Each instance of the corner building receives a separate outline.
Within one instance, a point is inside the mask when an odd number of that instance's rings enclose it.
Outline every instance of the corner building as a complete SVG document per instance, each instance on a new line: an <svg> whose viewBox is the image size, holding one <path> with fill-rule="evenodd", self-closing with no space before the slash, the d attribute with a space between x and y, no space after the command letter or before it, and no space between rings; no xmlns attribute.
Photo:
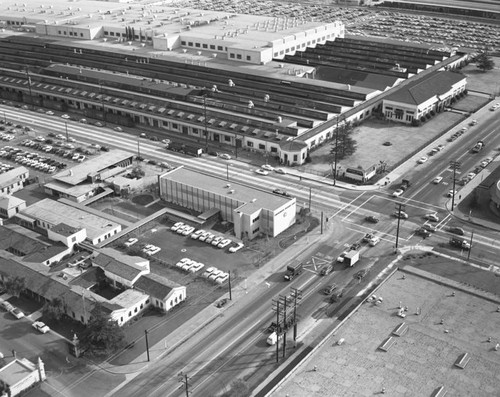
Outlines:
<svg viewBox="0 0 500 397"><path fill-rule="evenodd" d="M251 240L261 234L275 237L293 225L296 220L296 199L279 195L263 190L192 171L180 167L159 176L160 196L164 200L201 213L215 209L220 211L220 216L222 220L233 223L235 236L240 239L247 238Z"/></svg>

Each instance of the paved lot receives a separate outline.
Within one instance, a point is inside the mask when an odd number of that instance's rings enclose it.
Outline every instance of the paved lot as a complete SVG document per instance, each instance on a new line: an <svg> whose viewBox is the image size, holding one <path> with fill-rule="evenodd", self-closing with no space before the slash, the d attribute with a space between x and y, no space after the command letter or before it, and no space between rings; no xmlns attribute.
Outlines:
<svg viewBox="0 0 500 397"><path fill-rule="evenodd" d="M376 293L383 298L383 304L364 303L356 313L277 391L273 393L273 397L298 396L371 396L381 394L384 387L388 396L430 396L439 386L444 386L451 396L497 396L500 388L500 379L497 374L500 363L500 352L494 351L494 346L500 342L497 330L500 326L500 316L496 311L497 305L467 292L456 290L455 296L450 295L453 288L410 274L396 272ZM403 321L410 326L405 336L395 337L395 342L388 352L380 351L379 347ZM466 352L471 356L470 362L463 371L453 366L459 355ZM396 315L400 302L409 308L405 320ZM346 341L340 347L335 343L342 337ZM417 306L421 309L421 315L415 315ZM488 342L489 336L493 337L492 342Z"/></svg>

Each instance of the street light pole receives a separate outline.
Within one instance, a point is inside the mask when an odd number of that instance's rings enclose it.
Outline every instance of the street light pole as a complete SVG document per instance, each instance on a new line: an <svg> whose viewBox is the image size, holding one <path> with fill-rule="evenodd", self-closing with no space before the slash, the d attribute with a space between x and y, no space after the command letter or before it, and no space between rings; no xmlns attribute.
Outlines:
<svg viewBox="0 0 500 397"><path fill-rule="evenodd" d="M106 125L106 112L104 102L103 87L101 81L99 84L100 87L101 103L103 115L103 124Z"/></svg>
<svg viewBox="0 0 500 397"><path fill-rule="evenodd" d="M226 176L228 182L229 180L229 163L226 164L227 171Z"/></svg>
<svg viewBox="0 0 500 397"><path fill-rule="evenodd" d="M66 140L68 143L69 141L69 139L68 128L66 120L64 123L65 123Z"/></svg>
<svg viewBox="0 0 500 397"><path fill-rule="evenodd" d="M458 161L451 161L450 164L453 170L453 182L452 201L452 206L451 208L452 212L454 209L455 201L455 197L456 177L456 173L457 169L461 169L460 168L461 163Z"/></svg>
<svg viewBox="0 0 500 397"><path fill-rule="evenodd" d="M402 203L398 203L396 208L398 211L398 221L397 225L396 238L395 249L397 252L398 247L399 233L400 227L401 213L404 209L405 207Z"/></svg>
<svg viewBox="0 0 500 397"><path fill-rule="evenodd" d="M145 330L145 340L146 344L147 358L148 363L150 360L149 348L148 337L148 332L149 331Z"/></svg>
<svg viewBox="0 0 500 397"><path fill-rule="evenodd" d="M26 68L26 74L28 82L28 85L30 97L30 102L32 110L34 109L34 106L32 92L31 82L31 78L29 74L29 70L27 65Z"/></svg>
<svg viewBox="0 0 500 397"><path fill-rule="evenodd" d="M336 186L337 170L337 162L338 142L338 138L339 120L339 116L337 116L336 120L335 139L335 144L334 161L334 165L333 182L333 186Z"/></svg>
<svg viewBox="0 0 500 397"><path fill-rule="evenodd" d="M140 157L140 141L139 137L137 143L138 153L138 157Z"/></svg>

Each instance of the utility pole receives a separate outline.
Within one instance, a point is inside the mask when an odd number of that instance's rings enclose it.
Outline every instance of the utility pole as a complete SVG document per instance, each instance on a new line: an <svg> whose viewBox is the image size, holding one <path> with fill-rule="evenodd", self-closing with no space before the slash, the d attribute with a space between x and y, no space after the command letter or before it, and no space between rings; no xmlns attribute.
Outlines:
<svg viewBox="0 0 500 397"><path fill-rule="evenodd" d="M27 65L26 68L26 74L28 82L29 93L30 97L30 102L32 110L34 109L34 105L33 101L32 90L31 78L29 74L29 69Z"/></svg>
<svg viewBox="0 0 500 397"><path fill-rule="evenodd" d="M229 300L232 300L232 296L231 279L231 271L228 271L228 276L229 274L228 280L229 296Z"/></svg>
<svg viewBox="0 0 500 397"><path fill-rule="evenodd" d="M291 296L294 300L293 320L294 326L293 339L296 344L297 334L297 307L298 301L299 303L302 298L302 291L296 288L292 287L291 290Z"/></svg>
<svg viewBox="0 0 500 397"><path fill-rule="evenodd" d="M100 87L101 103L103 115L103 124L106 125L106 114L104 102L103 87L101 81L99 84Z"/></svg>
<svg viewBox="0 0 500 397"><path fill-rule="evenodd" d="M276 363L279 363L279 338L278 338L280 334L280 320L279 316L280 312L280 304L279 299L276 303L276 333L277 337L276 346Z"/></svg>
<svg viewBox="0 0 500 397"><path fill-rule="evenodd" d="M207 118L207 114L206 99L207 95L206 92L204 92L203 97L203 103L204 119L204 123L205 141L206 139L205 146L205 152L208 154L209 149L208 144L209 139L208 138Z"/></svg>
<svg viewBox="0 0 500 397"><path fill-rule="evenodd" d="M138 157L140 157L140 140L138 137L137 145L138 153Z"/></svg>
<svg viewBox="0 0 500 397"><path fill-rule="evenodd" d="M287 297L284 297L283 302L284 307L283 312L283 357L284 359L286 355L286 330L287 322L286 318L287 312Z"/></svg>
<svg viewBox="0 0 500 397"><path fill-rule="evenodd" d="M186 397L189 397L189 389L188 376L187 374L183 374L183 372L180 372L179 374L180 378L179 382L185 383L184 384L185 390L185 393Z"/></svg>
<svg viewBox="0 0 500 397"><path fill-rule="evenodd" d="M147 359L148 363L150 360L149 348L148 337L148 332L149 331L145 330L145 339L146 345Z"/></svg>
<svg viewBox="0 0 500 397"><path fill-rule="evenodd" d="M323 211L321 211L321 234L323 234L323 218L324 214L323 216Z"/></svg>
<svg viewBox="0 0 500 397"><path fill-rule="evenodd" d="M454 208L455 201L456 181L456 171L460 169L460 167L461 163L458 161L452 161L451 160L450 165L453 170L453 181L452 200L452 205L451 209L453 212Z"/></svg>
<svg viewBox="0 0 500 397"><path fill-rule="evenodd" d="M309 191L309 202L308 206L309 210L311 209L312 193L312 189L310 186Z"/></svg>
<svg viewBox="0 0 500 397"><path fill-rule="evenodd" d="M395 248L397 252L399 235L401 216L401 212L404 211L405 207L406 206L401 203L397 203L399 204L396 204L396 209L398 212L398 221L397 226L396 241Z"/></svg>
<svg viewBox="0 0 500 397"><path fill-rule="evenodd" d="M64 122L65 124L66 140L67 142L69 141L69 137L68 130L67 122L66 121Z"/></svg>
<svg viewBox="0 0 500 397"><path fill-rule="evenodd" d="M467 261L471 260L470 259L470 254L472 249L472 245L473 241L474 231L472 231L470 241L470 246L468 252Z"/></svg>
<svg viewBox="0 0 500 397"><path fill-rule="evenodd" d="M226 177L227 181L229 181L229 163L227 163L226 166L227 170Z"/></svg>
<svg viewBox="0 0 500 397"><path fill-rule="evenodd" d="M335 138L335 143L334 162L333 182L333 186L336 186L337 170L337 162L338 142L338 135L339 123L339 119L340 115L336 117L336 121Z"/></svg>

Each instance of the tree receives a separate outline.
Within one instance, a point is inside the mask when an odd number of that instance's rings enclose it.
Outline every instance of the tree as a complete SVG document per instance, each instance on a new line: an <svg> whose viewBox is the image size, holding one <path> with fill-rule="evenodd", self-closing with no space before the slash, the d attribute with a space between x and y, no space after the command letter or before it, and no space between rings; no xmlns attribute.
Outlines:
<svg viewBox="0 0 500 397"><path fill-rule="evenodd" d="M350 123L346 123L340 127L336 137L332 144L331 154L335 154L336 149L337 151L336 155L338 161L346 158L354 154L357 148L357 142L353 139L351 135L353 131L353 127Z"/></svg>
<svg viewBox="0 0 500 397"><path fill-rule="evenodd" d="M44 305L42 311L43 315L51 319L58 321L66 315L66 305L62 299L56 297L51 300Z"/></svg>
<svg viewBox="0 0 500 397"><path fill-rule="evenodd" d="M9 278L5 283L5 287L8 293L13 296L18 297L20 296L21 292L23 292L26 288L26 282L25 278L15 276L17 277Z"/></svg>
<svg viewBox="0 0 500 397"><path fill-rule="evenodd" d="M487 52L481 52L476 58L476 66L484 72L488 70L492 70L493 69L495 64L493 60L488 54Z"/></svg>
<svg viewBox="0 0 500 397"><path fill-rule="evenodd" d="M132 178L140 179L140 178L144 177L145 173L145 171L140 166L136 166L131 170L130 174Z"/></svg>
<svg viewBox="0 0 500 397"><path fill-rule="evenodd" d="M125 336L123 330L118 325L116 321L112 321L101 305L97 304L91 312L91 317L86 328L80 337L80 345L82 349L82 352L93 356L107 356L124 347L125 343Z"/></svg>

